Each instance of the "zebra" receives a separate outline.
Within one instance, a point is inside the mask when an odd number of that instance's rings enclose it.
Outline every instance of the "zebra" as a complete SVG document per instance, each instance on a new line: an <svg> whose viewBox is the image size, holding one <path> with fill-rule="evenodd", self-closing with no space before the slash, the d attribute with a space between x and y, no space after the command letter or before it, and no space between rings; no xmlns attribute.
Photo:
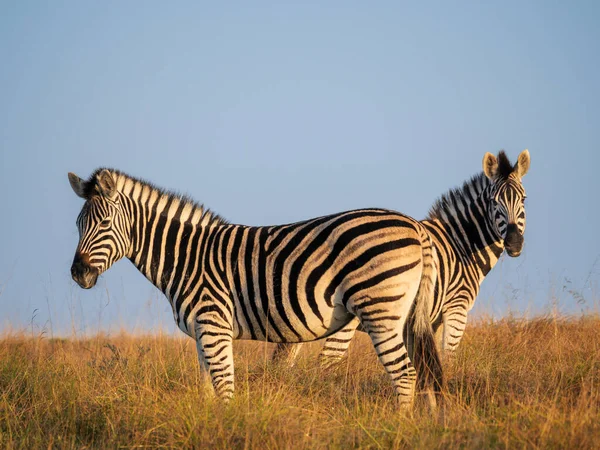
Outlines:
<svg viewBox="0 0 600 450"><path fill-rule="evenodd" d="M436 264L438 268L434 304L430 317L437 343L444 353L453 354L460 342L467 324L467 313L474 305L481 283L497 262L504 250L510 257L518 257L522 251L526 221L524 204L526 196L521 179L528 171L530 164L529 150L524 150L519 156L516 164L512 165L504 151L500 151L497 157L487 152L483 159L483 172L473 177L460 188L450 190L434 203L426 219L421 222L432 239L436 250ZM360 324L355 319L339 332L327 338L319 356L321 367L327 368L338 364L345 355L356 330L361 330ZM288 365L293 366L302 344L278 344L272 356L274 361L286 361Z"/></svg>
<svg viewBox="0 0 600 450"><path fill-rule="evenodd" d="M180 330L195 340L203 381L212 382L213 392L226 402L234 395L233 339L246 339L285 343L306 342L326 337L340 330L356 317L370 337L381 362L391 379L401 408L411 407L417 380L421 389L429 389L428 401L435 407L436 398L431 392L440 393L443 374L429 319L436 277L433 243L428 233L418 221L394 211L383 209L367 209L348 211L285 225L259 227L231 224L215 213L185 196L176 195L114 169L99 168L85 181L73 173L67 174L73 191L85 201L76 222L79 240L71 268L71 277L81 288L90 289L95 285L99 276L121 258L127 257L169 300L175 321ZM403 331L407 329L411 344L409 353Z"/></svg>

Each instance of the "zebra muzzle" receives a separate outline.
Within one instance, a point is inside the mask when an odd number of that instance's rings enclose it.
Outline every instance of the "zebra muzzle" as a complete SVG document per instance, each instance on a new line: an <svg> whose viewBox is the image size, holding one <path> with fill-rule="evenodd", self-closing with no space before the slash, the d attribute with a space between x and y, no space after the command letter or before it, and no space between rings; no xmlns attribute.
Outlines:
<svg viewBox="0 0 600 450"><path fill-rule="evenodd" d="M507 230L506 237L504 242L506 250L508 255L512 257L516 257L520 255L522 250L524 239L521 233L520 233L516 224L509 224Z"/></svg>
<svg viewBox="0 0 600 450"><path fill-rule="evenodd" d="M95 286L99 273L97 269L91 266L89 255L76 252L71 269L72 279L82 288L89 289Z"/></svg>

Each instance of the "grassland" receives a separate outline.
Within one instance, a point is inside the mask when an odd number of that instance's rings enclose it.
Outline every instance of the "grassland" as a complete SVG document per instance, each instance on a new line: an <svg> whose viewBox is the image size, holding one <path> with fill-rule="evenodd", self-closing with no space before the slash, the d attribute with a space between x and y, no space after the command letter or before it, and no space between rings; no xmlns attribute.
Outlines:
<svg viewBox="0 0 600 450"><path fill-rule="evenodd" d="M0 341L0 448L391 448L597 448L600 444L600 317L585 317L572 319L538 319L530 321L507 319L497 322L483 320L470 325L456 356L445 362L447 379L446 404L443 414L434 415L418 410L410 418L398 414L389 380L377 360L366 336L362 335L352 344L349 360L336 370L322 371L315 368L319 344L312 344L303 352L296 368L269 365L270 345L253 342L235 342L237 392L234 400L226 407L211 397L201 385L193 340L168 336L99 335L88 339L50 339L20 333L4 336Z"/></svg>

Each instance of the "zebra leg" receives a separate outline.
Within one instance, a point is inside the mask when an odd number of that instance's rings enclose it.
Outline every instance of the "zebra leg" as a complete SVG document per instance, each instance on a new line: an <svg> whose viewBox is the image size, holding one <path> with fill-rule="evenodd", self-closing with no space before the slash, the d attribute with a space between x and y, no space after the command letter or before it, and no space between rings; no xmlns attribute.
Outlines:
<svg viewBox="0 0 600 450"><path fill-rule="evenodd" d="M404 328L411 306L410 302L398 302L399 295L385 295L373 298L365 296L349 303L349 311L354 310L364 330L370 337L380 361L390 377L399 401L400 407L403 411L411 408L414 395L416 378L416 371L409 356L404 338Z"/></svg>
<svg viewBox="0 0 600 450"><path fill-rule="evenodd" d="M440 324L435 324L431 327L433 327L434 338L436 343L436 345L441 352L443 349L443 337L444 327L442 323L438 323Z"/></svg>
<svg viewBox="0 0 600 450"><path fill-rule="evenodd" d="M210 374L208 365L204 356L204 352L200 340L196 338L196 346L198 357L200 369L200 378L201 388L204 392L206 394L210 396L214 395L214 390L212 386Z"/></svg>
<svg viewBox="0 0 600 450"><path fill-rule="evenodd" d="M458 346L464 333L467 321L467 312L465 308L453 308L443 315L443 331L442 348L445 355L452 354Z"/></svg>
<svg viewBox="0 0 600 450"><path fill-rule="evenodd" d="M297 356L302 347L302 343L290 344L282 343L278 343L272 355L272 361L277 364L279 364L284 361L288 367L293 367L295 364Z"/></svg>
<svg viewBox="0 0 600 450"><path fill-rule="evenodd" d="M233 339L231 326L218 314L207 312L198 316L196 320L196 336L199 359L201 359L201 366L204 363L212 381L214 392L226 402L233 396L234 390L234 380L233 347L232 343Z"/></svg>
<svg viewBox="0 0 600 450"><path fill-rule="evenodd" d="M359 325L359 320L355 317L348 325L338 332L326 339L325 343L319 355L320 365L324 370L340 363L346 354L352 339ZM279 363L283 361L290 367L294 366L299 352L303 343L291 344L279 343L276 347L271 358L274 363Z"/></svg>
<svg viewBox="0 0 600 450"><path fill-rule="evenodd" d="M380 361L391 378L393 384L400 404L400 409L408 409L411 407L414 395L416 376L416 372L410 359L403 338L403 331L404 321L400 322L395 327L383 330L378 330L371 328L366 328L374 346Z"/></svg>
<svg viewBox="0 0 600 450"><path fill-rule="evenodd" d="M325 343L319 355L319 360L321 367L325 369L337 365L346 356L350 343L353 338L359 323L359 319L355 317L351 322L338 332L326 339Z"/></svg>

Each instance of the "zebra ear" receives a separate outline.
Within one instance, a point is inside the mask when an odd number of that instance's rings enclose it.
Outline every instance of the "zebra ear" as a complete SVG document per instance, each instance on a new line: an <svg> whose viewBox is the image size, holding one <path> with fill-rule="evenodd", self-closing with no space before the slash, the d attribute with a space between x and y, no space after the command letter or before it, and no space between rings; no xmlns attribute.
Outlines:
<svg viewBox="0 0 600 450"><path fill-rule="evenodd" d="M83 199L87 199L85 194L86 188L87 183L75 174L70 172L68 174L68 178L71 186L76 195Z"/></svg>
<svg viewBox="0 0 600 450"><path fill-rule="evenodd" d="M96 189L100 195L111 198L115 195L116 191L116 184L114 179L111 174L108 170L104 169L96 176Z"/></svg>
<svg viewBox="0 0 600 450"><path fill-rule="evenodd" d="M524 176L528 172L530 165L530 157L529 153L527 149L526 149L521 152L518 158L518 160L515 166L515 170L520 178Z"/></svg>
<svg viewBox="0 0 600 450"><path fill-rule="evenodd" d="M483 171L487 178L493 181L497 173L498 167L498 162L497 157L487 151L483 159Z"/></svg>

